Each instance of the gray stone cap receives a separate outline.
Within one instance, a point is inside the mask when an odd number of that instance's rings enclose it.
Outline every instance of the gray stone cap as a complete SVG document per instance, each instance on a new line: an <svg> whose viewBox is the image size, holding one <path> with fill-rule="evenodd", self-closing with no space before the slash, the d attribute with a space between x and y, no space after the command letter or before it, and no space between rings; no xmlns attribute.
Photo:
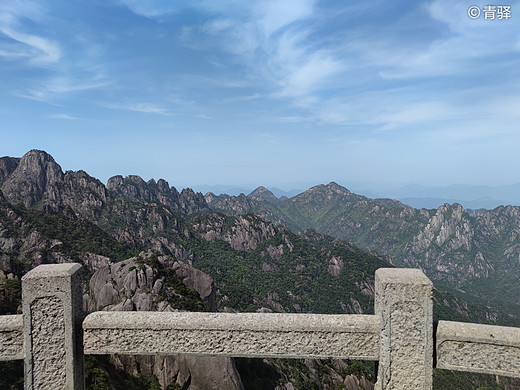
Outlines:
<svg viewBox="0 0 520 390"><path fill-rule="evenodd" d="M170 329L228 330L275 331L285 332L289 331L308 332L337 332L360 333L379 333L379 323L376 315L329 315L307 314L267 313L210 313L188 312L95 312L88 315L83 322L83 329L151 329L155 330Z"/></svg>
<svg viewBox="0 0 520 390"><path fill-rule="evenodd" d="M77 263L63 263L61 264L48 264L40 265L30 271L22 277L22 282L26 280L33 279L37 279L42 278L70 276L81 269L83 267Z"/></svg>
<svg viewBox="0 0 520 390"><path fill-rule="evenodd" d="M479 343L520 347L520 328L500 326L466 323L447 321L439 321L437 329L437 344L447 341L462 341Z"/></svg>
<svg viewBox="0 0 520 390"><path fill-rule="evenodd" d="M1 316L0 317L0 332L13 331L23 331L23 316L21 315L3 315Z"/></svg>
<svg viewBox="0 0 520 390"><path fill-rule="evenodd" d="M396 284L419 285L433 285L431 281L427 277L420 269L404 268L379 268L375 274L376 281L385 284Z"/></svg>

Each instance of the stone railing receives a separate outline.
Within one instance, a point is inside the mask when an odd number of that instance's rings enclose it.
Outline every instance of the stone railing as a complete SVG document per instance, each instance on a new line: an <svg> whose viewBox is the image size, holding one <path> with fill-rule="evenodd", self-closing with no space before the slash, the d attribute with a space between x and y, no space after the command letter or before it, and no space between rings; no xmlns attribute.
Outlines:
<svg viewBox="0 0 520 390"><path fill-rule="evenodd" d="M41 265L22 277L22 301L23 315L0 316L0 360L25 359L25 389L84 389L84 354L174 355L179 354L254 357L323 358L357 359L379 361L376 389L432 389L432 368L439 368L520 377L520 328L514 328L440 321L435 332L432 317L432 283L421 271L414 269L378 269L375 276L375 315L339 315L242 313L96 312L85 316L82 311L81 266L77 264Z"/></svg>

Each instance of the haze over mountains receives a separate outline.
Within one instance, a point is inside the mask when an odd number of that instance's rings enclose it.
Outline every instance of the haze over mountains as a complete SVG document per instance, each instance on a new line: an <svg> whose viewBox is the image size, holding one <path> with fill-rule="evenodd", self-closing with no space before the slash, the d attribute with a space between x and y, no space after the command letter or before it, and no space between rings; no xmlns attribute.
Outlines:
<svg viewBox="0 0 520 390"><path fill-rule="evenodd" d="M418 184L396 185L380 185L373 183L354 182L343 185L355 193L372 198L389 198L398 200L415 208L437 208L446 203L458 203L467 209L492 209L502 205L513 205L520 206L520 183L510 185L492 186L457 184L446 186L431 186ZM193 188L203 193L211 192L218 195L225 194L238 196L240 193L249 194L255 189L251 188L228 185L198 185ZM274 187L269 187L270 191L278 198L285 196L291 197L303 192L315 184L296 183L292 185L285 185L291 190L285 190Z"/></svg>

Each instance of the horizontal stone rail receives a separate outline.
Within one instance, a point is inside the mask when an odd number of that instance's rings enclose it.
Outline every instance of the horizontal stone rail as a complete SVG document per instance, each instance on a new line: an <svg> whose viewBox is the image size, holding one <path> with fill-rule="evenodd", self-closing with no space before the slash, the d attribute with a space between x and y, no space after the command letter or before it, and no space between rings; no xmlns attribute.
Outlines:
<svg viewBox="0 0 520 390"><path fill-rule="evenodd" d="M211 355L264 358L329 358L375 360L379 360L379 323L375 315L327 315L305 314L249 313L125 312L96 312L87 316L83 323L84 335L84 350L86 354L171 355L181 354L190 355Z"/></svg>
<svg viewBox="0 0 520 390"><path fill-rule="evenodd" d="M375 315L330 315L274 313L94 312L85 317L82 309L81 266L75 263L37 266L22 278L22 315L0 316L0 360L24 359L26 390L68 389L81 390L85 389L84 370L84 354L170 355L174 354L290 358L342 358L378 361L376 390L431 390L433 367L516 377L520 377L520 329L514 328L440 321L434 336L433 327L432 282L418 269L378 269L375 275Z"/></svg>
<svg viewBox="0 0 520 390"><path fill-rule="evenodd" d="M24 339L23 326L23 320L22 315L5 315L0 317L0 361L17 360L24 358L23 343Z"/></svg>
<svg viewBox="0 0 520 390"><path fill-rule="evenodd" d="M520 378L520 328L506 327L445 321L439 321L437 329L436 351L437 357L437 368L461 371L493 374Z"/></svg>

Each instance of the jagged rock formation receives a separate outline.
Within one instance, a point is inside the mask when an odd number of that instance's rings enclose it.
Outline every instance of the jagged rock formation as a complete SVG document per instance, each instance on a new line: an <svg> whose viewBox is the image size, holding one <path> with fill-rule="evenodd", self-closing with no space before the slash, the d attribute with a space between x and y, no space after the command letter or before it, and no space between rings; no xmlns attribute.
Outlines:
<svg viewBox="0 0 520 390"><path fill-rule="evenodd" d="M118 197L127 199L146 200L163 204L174 210L183 214L187 214L208 209L204 196L189 189L185 189L179 194L177 190L162 179L156 182L152 179L146 184L139 176L130 176L126 178L116 176L110 179L107 188L98 180L90 176L84 171L75 172L71 171L63 172L61 168L50 155L42 151L32 150L19 159L5 157L0 160L0 178L1 190L8 201L13 204L22 203L28 208L36 206L41 209L49 211L60 212L69 207L77 215L97 222L105 208Z"/></svg>
<svg viewBox="0 0 520 390"><path fill-rule="evenodd" d="M100 181L91 177L83 171L74 172L70 171L63 173L61 168L50 155L42 151L32 150L23 156L19 161L15 169L6 177L1 186L2 191L6 199L13 204L22 203L27 209L36 206L41 209L56 212L69 208L79 216L95 219L109 198L108 192Z"/></svg>
<svg viewBox="0 0 520 390"><path fill-rule="evenodd" d="M107 183L107 188L114 193L128 199L145 200L158 202L167 206L173 210L179 211L186 214L208 210L205 198L202 194L196 193L190 189L183 189L180 194L174 187L170 187L167 181L160 179L156 182L153 178L146 182L138 176L132 175L124 178L119 175L109 179Z"/></svg>

